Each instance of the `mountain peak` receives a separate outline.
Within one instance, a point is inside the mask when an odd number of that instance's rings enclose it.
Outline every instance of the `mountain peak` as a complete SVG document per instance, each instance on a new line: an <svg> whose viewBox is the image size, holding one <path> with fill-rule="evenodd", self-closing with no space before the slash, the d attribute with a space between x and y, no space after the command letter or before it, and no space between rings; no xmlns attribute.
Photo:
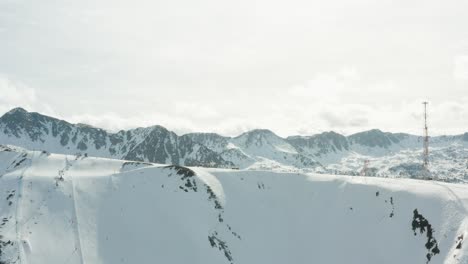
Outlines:
<svg viewBox="0 0 468 264"><path fill-rule="evenodd" d="M14 108L4 114L4 116L8 115L19 114L25 114L29 113L28 111L21 107L18 107Z"/></svg>
<svg viewBox="0 0 468 264"><path fill-rule="evenodd" d="M375 147L388 148L391 144L400 143L401 137L388 132L384 132L378 129L374 129L366 131L357 133L349 136L348 138L354 143L369 147Z"/></svg>
<svg viewBox="0 0 468 264"><path fill-rule="evenodd" d="M171 131L170 131L166 128L160 125L154 125L147 128L152 132L167 133L175 133Z"/></svg>
<svg viewBox="0 0 468 264"><path fill-rule="evenodd" d="M254 129L249 132L253 133L257 133L270 134L274 134L271 130L267 129Z"/></svg>
<svg viewBox="0 0 468 264"><path fill-rule="evenodd" d="M359 132L351 135L350 137L354 136L363 135L381 135L385 134L384 132L379 129L370 129L370 130Z"/></svg>
<svg viewBox="0 0 468 264"><path fill-rule="evenodd" d="M255 129L248 131L244 133L239 136L240 137L244 135L250 136L253 135L263 135L268 136L272 135L273 136L278 136L275 133L270 130L266 129Z"/></svg>
<svg viewBox="0 0 468 264"><path fill-rule="evenodd" d="M14 125L18 123L18 122L22 122L30 119L30 112L26 111L24 108L18 107L16 108L14 108L7 112L2 116L0 118L1 121L5 123L9 123L12 125Z"/></svg>
<svg viewBox="0 0 468 264"><path fill-rule="evenodd" d="M17 107L12 109L7 113L13 113L18 112L27 113L28 111L21 107Z"/></svg>
<svg viewBox="0 0 468 264"><path fill-rule="evenodd" d="M332 137L344 137L343 135L334 131L324 131L326 132L322 132L322 133L317 135L317 136Z"/></svg>
<svg viewBox="0 0 468 264"><path fill-rule="evenodd" d="M262 144L260 143L264 141L279 140L284 140L278 136L273 132L271 130L265 129L256 129L245 132L234 138L244 141L248 144L251 144L255 142L256 145Z"/></svg>

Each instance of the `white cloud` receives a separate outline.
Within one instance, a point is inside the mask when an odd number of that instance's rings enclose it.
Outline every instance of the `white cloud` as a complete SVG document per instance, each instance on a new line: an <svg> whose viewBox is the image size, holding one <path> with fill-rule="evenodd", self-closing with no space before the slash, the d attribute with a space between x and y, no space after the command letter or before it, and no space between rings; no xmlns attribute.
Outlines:
<svg viewBox="0 0 468 264"><path fill-rule="evenodd" d="M0 103L9 105L14 104L18 104L25 103L27 104L36 102L36 95L34 90L20 83L15 83L10 80L6 77L0 76L0 92L1 96L0 99Z"/></svg>
<svg viewBox="0 0 468 264"><path fill-rule="evenodd" d="M11 80L4 75L0 75L0 115L16 107L22 107L30 111L36 111L41 112L47 114L54 114L54 112L50 106L45 103L40 101L37 96L36 90L20 82Z"/></svg>
<svg viewBox="0 0 468 264"><path fill-rule="evenodd" d="M457 80L468 81L468 55L461 55L454 58L454 78Z"/></svg>
<svg viewBox="0 0 468 264"><path fill-rule="evenodd" d="M321 112L320 114L320 117L327 122L327 127L333 128L340 127L345 127L346 125L345 117L342 117L338 115L333 112L327 112L329 111L325 112Z"/></svg>
<svg viewBox="0 0 468 264"><path fill-rule="evenodd" d="M354 87L356 82L358 82L360 78L358 71L354 68L344 68L336 72L320 72L315 74L313 78L301 84L296 85L289 89L288 88L288 93L292 96L311 99L315 101L334 101L339 100L339 96L343 94L346 90Z"/></svg>
<svg viewBox="0 0 468 264"><path fill-rule="evenodd" d="M78 114L65 117L66 120L73 123L82 123L105 129L112 132L140 127L147 127L155 125L160 125L179 134L181 134L193 131L196 126L189 120L176 116L172 116L162 113L152 113L148 112L139 114L132 116L124 116L111 112L106 112L99 114Z"/></svg>
<svg viewBox="0 0 468 264"><path fill-rule="evenodd" d="M468 18L463 11L468 9L468 2L435 0L426 6L422 0L414 6L424 6L408 12L407 1L397 0L392 2L363 0L358 3L343 0L315 1L297 0L292 4L263 0L241 0L232 5L212 0L191 1L183 0L161 2L138 0L137 4L126 1L40 1L0 1L1 32L0 51L0 71L27 83L32 87L4 77L0 78L0 113L18 106L56 116L74 122L83 122L113 130L158 124L181 133L189 131L213 131L233 136L253 128L268 128L284 136L295 134L311 134L331 129L347 134L376 127L384 130L421 133L421 95L431 100L430 113L431 133L460 132L468 130L465 124L467 66L466 35L459 34L460 25L468 24Z"/></svg>
<svg viewBox="0 0 468 264"><path fill-rule="evenodd" d="M219 112L214 108L210 105L192 102L179 101L174 103L175 108L175 112L180 116L187 116L191 117L195 119L201 119L203 120L219 118L220 116Z"/></svg>
<svg viewBox="0 0 468 264"><path fill-rule="evenodd" d="M170 97L167 104L151 106L143 102L133 104L131 112L121 112L109 109L93 110L83 107L78 108L74 111L57 113L49 107L48 102L39 97L36 90L20 82L14 81L4 76L0 77L0 113L4 113L12 108L20 106L30 111L36 111L63 119L73 123L84 123L112 131L156 125L161 125L179 134L191 132L214 132L230 136L236 136L246 131L257 128L267 128L282 136L297 135L309 135L325 131L333 130L340 133L347 134L374 128L395 132L421 133L422 123L422 99L415 99L394 104L368 104L355 102L342 95L350 84L355 84L356 77L346 78L339 71L336 75L328 74L320 75L304 86L321 84L328 87L324 90L318 89L321 96L307 91L302 96L292 93L280 94L281 101L262 100L254 96L244 103L237 103L233 101L190 102L185 100L174 102ZM465 123L468 118L468 97L455 100L446 100L432 101L429 105L429 125L431 134L455 134L467 131ZM351 76L357 76L354 72Z"/></svg>

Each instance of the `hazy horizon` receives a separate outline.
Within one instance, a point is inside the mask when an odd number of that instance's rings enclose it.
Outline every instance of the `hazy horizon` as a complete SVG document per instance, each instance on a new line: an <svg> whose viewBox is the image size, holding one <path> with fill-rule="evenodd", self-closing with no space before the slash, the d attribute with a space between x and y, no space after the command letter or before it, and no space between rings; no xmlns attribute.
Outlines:
<svg viewBox="0 0 468 264"><path fill-rule="evenodd" d="M338 132L333 130L324 131L312 134L304 135L295 134L289 135L280 135L273 130L268 128L258 127L247 130L235 135L227 135L210 131L204 131L206 132L198 131L193 131L182 133L175 131L172 132L176 133L179 136L186 134L193 133L213 133L218 134L225 137L236 137L241 135L244 133L249 132L255 130L267 130L272 132L275 134L284 138L298 136L313 136L318 134L330 132L334 132L340 134L344 136L350 136L356 133L365 132L372 130L379 130L385 133L391 131L386 131L379 128L373 128L366 130L359 131L352 133L347 134ZM116 133L121 130L111 130L106 128L79 122L77 123L70 122L69 120L58 118L75 125L83 125L90 126L95 128L102 129L110 133ZM48 116L53 118L57 118L57 117L49 115L34 111L30 111L23 107L19 106L11 109L0 116L1 117L8 112L18 109L22 109L30 113L37 113ZM152 127L153 126L162 126L158 124L154 124L148 126L130 127L123 130ZM463 133L455 134L433 135L434 136L455 136L463 134L468 133L468 132L461 132ZM411 135L421 136L423 135L417 134L407 133ZM404 132L400 132L396 131L390 133L406 133ZM172 131L171 128L164 127L170 131Z"/></svg>

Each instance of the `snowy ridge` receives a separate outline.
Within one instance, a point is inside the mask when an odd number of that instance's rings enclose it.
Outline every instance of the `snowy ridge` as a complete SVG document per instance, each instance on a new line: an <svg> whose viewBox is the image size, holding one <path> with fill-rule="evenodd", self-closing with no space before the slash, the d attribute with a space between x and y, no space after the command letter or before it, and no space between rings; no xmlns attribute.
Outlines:
<svg viewBox="0 0 468 264"><path fill-rule="evenodd" d="M258 130L252 130L230 140L230 144L237 149L241 149L243 153L244 153L253 160L257 161L256 167L258 166L266 161L279 163L279 164L301 168L308 167L312 168L320 165L314 160L301 155L297 151L294 147L285 140L268 130Z"/></svg>
<svg viewBox="0 0 468 264"><path fill-rule="evenodd" d="M15 108L0 118L0 144L10 144L34 150L45 150L52 153L69 154L86 154L90 156L148 162L193 166L246 169L253 170L270 170L284 172L310 172L345 175L358 175L362 173L365 160L370 162L365 174L370 176L417 178L421 173L422 137L401 133L388 133L376 129L345 136L332 131L310 136L294 136L283 138L268 130L262 129L251 130L236 137L226 137L213 133L191 133L180 136L160 126L154 126L110 133L104 130L81 124L71 124L65 121ZM446 181L463 182L468 181L468 133L460 135L431 137L430 142L430 169L435 178Z"/></svg>
<svg viewBox="0 0 468 264"><path fill-rule="evenodd" d="M81 124L73 124L37 113L29 112L21 108L16 108L0 117L0 144L9 144L35 150L45 150L52 153L69 154L85 153L91 156L163 163L167 163L196 166L217 167L229 167L233 165L208 148L193 141L186 137L180 137L161 126L155 126L111 133L101 129Z"/></svg>
<svg viewBox="0 0 468 264"><path fill-rule="evenodd" d="M468 235L468 186L419 180L357 177L263 171L193 168L71 155L61 155L1 146L0 151L0 193L4 196L0 201L0 262L7 263L214 263L357 263L468 263L468 249L464 241Z"/></svg>

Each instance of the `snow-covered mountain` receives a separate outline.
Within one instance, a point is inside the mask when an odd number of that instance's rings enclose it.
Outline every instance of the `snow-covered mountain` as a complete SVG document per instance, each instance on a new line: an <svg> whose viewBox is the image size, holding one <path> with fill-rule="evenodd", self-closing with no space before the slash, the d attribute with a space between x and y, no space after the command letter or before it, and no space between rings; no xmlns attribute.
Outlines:
<svg viewBox="0 0 468 264"><path fill-rule="evenodd" d="M383 132L375 129L346 136L333 132L326 132L311 136L292 136L284 139L267 130L254 130L234 138L223 137L215 134L187 134L192 140L206 146L219 153L234 149L240 156L250 158L250 162L242 163L225 155L222 156L242 168L253 169L264 169L286 171L299 171L303 170L323 173L347 175L359 175L363 169L365 161L369 162L366 174L370 176L399 177L417 177L421 174L422 166L422 137L408 134ZM458 181L468 179L468 133L455 136L440 136L430 138L430 168L436 178Z"/></svg>
<svg viewBox="0 0 468 264"><path fill-rule="evenodd" d="M55 153L67 154L86 153L91 156L184 165L190 166L256 168L278 168L286 166L297 168L315 167L320 164L312 159L298 153L295 148L284 139L267 130L254 130L234 138L223 137L217 134L203 133L189 134L180 136L160 126L133 129L116 133L110 133L104 130L81 124L73 124L37 113L28 112L21 108L15 108L0 118L0 144L9 144L31 149L44 150Z"/></svg>
<svg viewBox="0 0 468 264"><path fill-rule="evenodd" d="M95 263L191 263L216 264L269 263L273 264L296 263L358 264L367 263L442 263L447 264L468 263L468 248L465 241L468 235L468 185L415 180L323 175L308 173L284 173L269 171L236 170L177 166L89 157L82 155L62 155L2 146L0 153L0 263L47 263L52 264ZM248 135L239 142L247 143Z"/></svg>
<svg viewBox="0 0 468 264"><path fill-rule="evenodd" d="M195 142L186 137L179 137L174 133L160 126L133 129L116 133L110 133L102 129L80 124L72 124L68 122L36 113L28 112L21 108L16 108L3 115L0 119L0 144L11 144L29 149L44 150L55 153L68 154L85 153L91 156L163 163L210 167L211 166L226 167L232 165L229 161L225 161L220 155L206 147Z"/></svg>
<svg viewBox="0 0 468 264"><path fill-rule="evenodd" d="M199 133L183 135L190 138L194 141L206 146L222 155L224 159L229 160L241 168L258 169L269 169L289 167L298 168L314 168L320 165L316 160L299 153L297 149L286 140L273 133L272 131L263 129L257 129L242 134L242 135L232 138L224 137L214 134L208 134L208 136Z"/></svg>
<svg viewBox="0 0 468 264"><path fill-rule="evenodd" d="M327 132L309 137L294 136L286 139L305 155L310 155L326 167L326 173L349 175L355 175L361 172L365 161L369 162L367 175L390 177L416 177L421 173L422 145L422 137L403 133L388 133L376 129L354 134L347 137L333 132ZM439 136L430 138L430 169L436 178L455 180L468 179L468 133L455 136Z"/></svg>
<svg viewBox="0 0 468 264"><path fill-rule="evenodd" d="M11 144L29 149L44 150L54 153L68 154L85 153L91 156L172 164L194 166L234 168L254 170L307 171L334 174L355 175L361 173L366 160L370 161L365 174L392 177L416 177L421 171L422 137L408 134L383 132L376 129L345 136L332 131L310 136L294 136L283 138L268 130L262 129L253 130L236 137L227 137L212 133L191 133L179 136L161 126L155 126L111 133L101 129L81 124L73 124L37 113L28 112L20 108L15 108L0 118L0 144ZM431 137L430 142L430 151L431 171L439 177L462 179L468 178L468 133L461 135Z"/></svg>

